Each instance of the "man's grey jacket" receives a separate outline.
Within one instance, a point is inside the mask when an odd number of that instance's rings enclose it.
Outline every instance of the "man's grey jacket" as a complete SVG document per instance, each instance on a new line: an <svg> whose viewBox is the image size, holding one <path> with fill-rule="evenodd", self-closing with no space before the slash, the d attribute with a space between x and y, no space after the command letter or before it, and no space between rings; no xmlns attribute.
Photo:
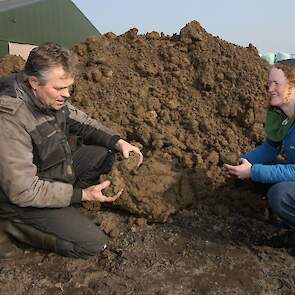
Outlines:
<svg viewBox="0 0 295 295"><path fill-rule="evenodd" d="M68 206L73 203L80 202L82 198L82 189L73 187L75 179L70 142L77 141L72 139L80 139L84 144L104 146L112 150L120 137L114 133L68 103L58 111L54 111L45 107L33 93L25 81L22 73L5 76L0 78L0 202L10 202L21 207L48 207L55 208Z"/></svg>

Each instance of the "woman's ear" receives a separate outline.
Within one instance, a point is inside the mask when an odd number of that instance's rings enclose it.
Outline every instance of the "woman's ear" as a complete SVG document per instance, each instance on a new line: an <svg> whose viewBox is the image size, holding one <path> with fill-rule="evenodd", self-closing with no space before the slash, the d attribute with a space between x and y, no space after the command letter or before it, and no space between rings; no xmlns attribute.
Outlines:
<svg viewBox="0 0 295 295"><path fill-rule="evenodd" d="M291 85L288 83L285 96L284 97L284 103L288 103L295 98L295 87Z"/></svg>
<svg viewBox="0 0 295 295"><path fill-rule="evenodd" d="M295 99L295 86L293 85L289 85L288 93L290 98L291 98Z"/></svg>
<svg viewBox="0 0 295 295"><path fill-rule="evenodd" d="M31 87L34 91L36 91L40 84L38 80L35 76L29 76L28 81Z"/></svg>

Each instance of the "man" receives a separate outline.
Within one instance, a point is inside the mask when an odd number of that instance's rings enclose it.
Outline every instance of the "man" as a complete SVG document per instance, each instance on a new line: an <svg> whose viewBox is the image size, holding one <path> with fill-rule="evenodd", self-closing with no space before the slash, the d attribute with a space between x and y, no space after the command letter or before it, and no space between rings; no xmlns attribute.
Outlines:
<svg viewBox="0 0 295 295"><path fill-rule="evenodd" d="M78 208L82 201L112 202L118 198L120 193L112 197L105 196L102 191L111 184L107 181L98 184L99 176L110 171L114 157L114 151L120 151L126 159L131 151L139 154L141 164L143 157L139 149L125 141L116 134L74 107L67 101L70 96L69 87L73 84L77 66L77 58L71 51L53 43L48 43L32 49L22 72L0 78L0 221L0 259L15 257L19 251L10 241L10 237L34 247L49 250L65 256L86 258L96 254L106 244L106 237L96 224L81 214Z"/></svg>

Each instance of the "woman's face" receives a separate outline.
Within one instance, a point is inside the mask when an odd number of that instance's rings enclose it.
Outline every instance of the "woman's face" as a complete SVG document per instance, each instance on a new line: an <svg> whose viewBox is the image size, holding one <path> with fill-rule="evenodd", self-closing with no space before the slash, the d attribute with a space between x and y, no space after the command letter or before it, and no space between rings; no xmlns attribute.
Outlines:
<svg viewBox="0 0 295 295"><path fill-rule="evenodd" d="M279 107L287 103L288 103L289 93L289 87L288 80L285 75L283 71L274 67L272 67L271 72L270 70L268 85L268 90L270 97L270 105L273 106Z"/></svg>

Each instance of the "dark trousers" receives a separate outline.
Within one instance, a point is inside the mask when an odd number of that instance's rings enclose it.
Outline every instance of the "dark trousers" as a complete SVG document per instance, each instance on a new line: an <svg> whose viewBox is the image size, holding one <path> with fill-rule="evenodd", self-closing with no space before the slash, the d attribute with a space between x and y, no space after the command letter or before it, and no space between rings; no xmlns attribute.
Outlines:
<svg viewBox="0 0 295 295"><path fill-rule="evenodd" d="M295 230L295 182L291 181L292 182L282 182L275 184L271 186L267 193L267 197L268 203L272 210L281 218L283 222L291 228Z"/></svg>
<svg viewBox="0 0 295 295"><path fill-rule="evenodd" d="M47 208L19 207L9 203L2 203L0 209L0 217L15 223L20 223L31 226L37 234L29 235L25 235L13 234L13 231L9 232L15 238L34 247L42 248L53 251L61 255L66 256L85 258L96 254L106 244L107 238L97 225L80 212L79 208L71 206L64 208ZM83 146L73 153L73 159L76 178L76 184L85 187L99 183L99 176L110 171L115 156L110 151L103 147L97 146ZM48 239L51 243L42 242L41 244L33 239L38 236L38 231L48 235ZM52 248L52 238L56 240Z"/></svg>

